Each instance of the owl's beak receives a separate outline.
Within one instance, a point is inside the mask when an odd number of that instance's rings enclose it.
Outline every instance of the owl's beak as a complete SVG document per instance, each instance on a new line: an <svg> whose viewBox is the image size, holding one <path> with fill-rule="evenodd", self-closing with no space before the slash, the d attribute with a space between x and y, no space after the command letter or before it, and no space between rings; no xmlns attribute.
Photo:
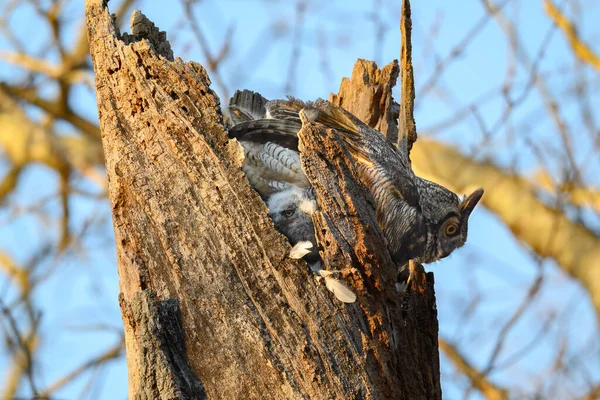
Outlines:
<svg viewBox="0 0 600 400"><path fill-rule="evenodd" d="M479 188L473 192L462 201L460 207L463 218L468 217L471 213L482 197L484 192L483 188Z"/></svg>

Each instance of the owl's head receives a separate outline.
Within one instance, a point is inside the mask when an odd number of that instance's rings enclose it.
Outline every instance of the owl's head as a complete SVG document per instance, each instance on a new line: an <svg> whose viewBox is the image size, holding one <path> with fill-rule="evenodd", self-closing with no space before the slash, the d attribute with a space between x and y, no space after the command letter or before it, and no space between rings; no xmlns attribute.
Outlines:
<svg viewBox="0 0 600 400"><path fill-rule="evenodd" d="M423 213L427 219L428 229L428 235L427 242L424 253L420 261L426 263L436 261L446 257L451 254L454 250L464 245L467 239L468 231L468 222L470 214L478 203L484 193L483 189L479 188L467 196L462 199L447 189L439 185L435 184L433 185L428 185L428 191L430 195L425 197L421 205Z"/></svg>
<svg viewBox="0 0 600 400"><path fill-rule="evenodd" d="M275 229L284 234L288 239L293 246L301 241L310 241L313 245L313 249L317 249L312 218L312 214L316 211L316 203L313 191L310 189L301 189L294 186L290 188L276 193L269 197L267 201L267 205L269 209L269 213L275 225Z"/></svg>

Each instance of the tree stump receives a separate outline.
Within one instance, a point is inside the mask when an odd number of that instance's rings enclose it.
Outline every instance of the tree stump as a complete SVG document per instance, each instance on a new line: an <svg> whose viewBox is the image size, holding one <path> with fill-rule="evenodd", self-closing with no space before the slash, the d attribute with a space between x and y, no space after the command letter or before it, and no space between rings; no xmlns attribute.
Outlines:
<svg viewBox="0 0 600 400"><path fill-rule="evenodd" d="M243 153L238 142L227 139L219 100L202 65L175 59L164 34L139 12L133 12L131 34L119 34L104 0L86 0L86 23L96 78L97 98L117 249L121 309L125 328L130 399L219 399L441 399L437 337L438 330L432 274L428 275L425 294L400 295L394 291L395 271L374 214L372 201L354 178L355 170L339 143L313 126L305 125L300 135L304 167L317 192L320 210L315 221L325 263L345 268L344 279L359 295L355 304L342 304L313 278L305 263L287 258L290 247L285 237L275 231L266 207L240 170ZM379 84L383 104L394 105L385 78ZM352 84L357 93L365 83L357 81Z"/></svg>

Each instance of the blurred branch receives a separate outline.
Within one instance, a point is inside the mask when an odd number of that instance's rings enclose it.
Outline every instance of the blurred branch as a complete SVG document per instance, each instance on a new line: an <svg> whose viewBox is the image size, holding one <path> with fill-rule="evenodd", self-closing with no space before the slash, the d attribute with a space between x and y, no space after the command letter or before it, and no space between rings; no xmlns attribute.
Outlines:
<svg viewBox="0 0 600 400"><path fill-rule="evenodd" d="M554 183L550 174L546 171L540 171L534 176L533 180L539 187L550 192L556 193L567 194L569 202L576 206L591 207L596 213L600 214L600 190L589 187L580 186L572 182L568 182L561 184Z"/></svg>
<svg viewBox="0 0 600 400"><path fill-rule="evenodd" d="M555 320L555 318L551 316L552 317L547 318L541 326L536 334L530 335L530 339L528 343L521 347L517 349L512 349L512 354L506 357L500 362L495 363L494 369L498 370L500 369L504 369L515 363L521 359L525 358L535 347L540 345L544 342L541 341L548 335L550 327Z"/></svg>
<svg viewBox="0 0 600 400"><path fill-rule="evenodd" d="M2 92L0 85L0 147L3 151L5 156L10 160L15 168L38 162L44 164L58 172L67 171L72 168L80 171L101 185L105 185L105 177L94 168L103 165L103 157L101 143L88 136L58 136L48 128L32 121L11 97ZM7 187L17 184L13 180L17 178L16 170L12 175L8 175L5 179Z"/></svg>
<svg viewBox="0 0 600 400"><path fill-rule="evenodd" d="M595 400L600 399L600 385L598 385L593 388L592 388L588 394L582 397L581 396L581 400Z"/></svg>
<svg viewBox="0 0 600 400"><path fill-rule="evenodd" d="M6 377L3 383L3 391L0 395L0 399L5 400L12 400L16 399L15 394L17 391L24 374L27 374L28 368L27 357L22 353L16 351L13 355L12 364L9 371L6 375ZM37 337L28 335L25 342L23 342L25 350L25 354L29 354L31 359L31 355L37 346Z"/></svg>
<svg viewBox="0 0 600 400"><path fill-rule="evenodd" d="M508 400L508 394L507 390L492 383L465 359L456 347L447 342L441 336L438 341L439 343L439 347L453 363L457 370L464 374L470 381L473 387L478 389L487 400Z"/></svg>
<svg viewBox="0 0 600 400"><path fill-rule="evenodd" d="M488 14L484 15L464 37L450 52L445 58L437 62L435 69L432 75L421 87L418 92L421 99L426 98L427 93L437 85L441 76L451 63L462 55L470 43L474 40L487 24L495 13L503 9L506 4L512 0L504 0L501 4L493 8Z"/></svg>
<svg viewBox="0 0 600 400"><path fill-rule="evenodd" d="M207 66L211 77L219 88L224 99L229 99L228 89L221 75L220 67L222 62L229 54L233 33L233 28L229 28L225 37L222 45L216 56L211 53L208 42L194 14L192 7L195 2L194 0L181 0L184 10L185 15L189 22L194 35L206 60L206 62L202 64Z"/></svg>
<svg viewBox="0 0 600 400"><path fill-rule="evenodd" d="M538 90L547 112L553 121L562 143L562 150L566 159L565 167L576 182L581 182L580 173L576 159L572 141L571 140L571 133L564 117L561 112L559 102L552 93L547 82L538 72L538 63L545 52L545 46L548 45L550 36L553 31L554 25L550 30L544 41L539 53L539 58L533 62L529 58L526 48L522 43L517 36L512 33L516 31L515 25L508 20L501 11L494 14L494 4L489 0L480 0L489 14L494 16L499 25L512 39L511 43L516 56L518 60L526 69L530 71L531 81L534 83ZM507 112L513 107L509 105ZM509 114L505 114L507 119Z"/></svg>
<svg viewBox="0 0 600 400"><path fill-rule="evenodd" d="M4 270L5 274L9 277L15 280L21 288L27 287L29 279L29 275L25 269L19 267L9 255L2 251L0 251L0 269Z"/></svg>
<svg viewBox="0 0 600 400"><path fill-rule="evenodd" d="M496 368L496 361L504 347L510 331L521 318L525 312L533 303L534 298L539 292L541 288L543 279L543 270L541 267L541 263L538 263L538 275L530 287L526 295L517 308L499 330L495 344L491 354L487 362L483 368L477 371L478 376L485 378ZM471 379L471 387L466 390L464 398L468 398L471 388L478 388L477 384L478 383Z"/></svg>
<svg viewBox="0 0 600 400"><path fill-rule="evenodd" d="M70 123L75 127L79 129L81 133L85 134L90 137L99 139L100 135L100 131L97 125L87 120L76 113L68 106L67 101L63 100L59 95L55 100L51 101L44 99L38 95L34 89L16 87L0 82L0 90L6 94L16 98L24 100L30 104L40 108L55 118L64 120Z"/></svg>
<svg viewBox="0 0 600 400"><path fill-rule="evenodd" d="M302 46L302 38L305 14L307 5L305 0L298 0L295 9L295 20L293 37L292 42L292 49L289 61L288 75L284 89L284 92L288 94L294 94L297 77L297 71L300 61Z"/></svg>
<svg viewBox="0 0 600 400"><path fill-rule="evenodd" d="M551 0L544 0L544 10L553 21L561 30L566 37L575 55L581 60L589 64L597 70L600 71L600 57L593 52L591 48L580 39L576 31L575 27L554 4Z"/></svg>
<svg viewBox="0 0 600 400"><path fill-rule="evenodd" d="M12 366L11 370L7 375L4 386L5 388L1 399L8 400L13 399L22 378L25 375L28 379L31 390L35 397L38 392L34 377L34 353L38 343L37 331L39 319L34 313L30 303L31 295L28 282L25 282L21 289L21 295L26 305L27 311L27 315L30 325L26 334L22 333L19 328L19 325L9 308L5 306L3 301L0 299L0 309L3 317L2 320L7 325L5 328L5 335L12 345Z"/></svg>
<svg viewBox="0 0 600 400"><path fill-rule="evenodd" d="M527 308L531 306L536 295L539 293L543 279L541 264L538 268L539 270L539 274L529 289L525 297L512 315L499 331L497 339L491 355L485 367L482 369L481 374L485 376L489 374L495 366L495 362L503 348L505 342L510 331L519 320L527 309Z"/></svg>
<svg viewBox="0 0 600 400"><path fill-rule="evenodd" d="M1 58L8 62L34 72L39 72L44 74L51 78L57 79L61 74L61 69L45 60L30 56L26 54L3 51L0 54L0 58Z"/></svg>
<svg viewBox="0 0 600 400"><path fill-rule="evenodd" d="M9 170L4 176L0 184L0 205L3 202L4 198L8 196L13 190L16 186L18 181L19 176L23 168L19 165L13 165Z"/></svg>
<svg viewBox="0 0 600 400"><path fill-rule="evenodd" d="M59 379L39 394L39 398L44 399L50 399L52 394L73 381L92 368L96 368L107 362L121 357L124 353L125 348L124 337L122 337L117 344L109 348L101 354L92 358Z"/></svg>
<svg viewBox="0 0 600 400"><path fill-rule="evenodd" d="M62 218L60 218L60 234L59 251L66 249L71 239L70 229L69 228L71 220L71 213L69 205L69 201L70 189L69 185L70 169L65 171L61 171L60 176L59 193L60 203L62 211Z"/></svg>
<svg viewBox="0 0 600 400"><path fill-rule="evenodd" d="M385 13L383 5L383 0L373 0L373 13L368 17L372 20L374 27L374 40L373 44L374 52L374 62L381 62L383 58L383 47L385 43L385 36L387 28L381 15Z"/></svg>

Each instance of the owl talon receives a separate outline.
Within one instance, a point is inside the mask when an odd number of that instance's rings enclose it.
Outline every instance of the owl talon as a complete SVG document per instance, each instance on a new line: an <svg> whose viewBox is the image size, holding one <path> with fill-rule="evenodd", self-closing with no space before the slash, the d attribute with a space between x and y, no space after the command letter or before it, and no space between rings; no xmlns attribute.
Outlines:
<svg viewBox="0 0 600 400"><path fill-rule="evenodd" d="M321 277L326 278L332 277L332 276L340 273L343 271L337 270L327 270L321 269L315 272L321 276Z"/></svg>
<svg viewBox="0 0 600 400"><path fill-rule="evenodd" d="M408 286L407 282L398 282L395 284L395 288L396 292L401 294L406 292L408 288Z"/></svg>
<svg viewBox="0 0 600 400"><path fill-rule="evenodd" d="M333 277L333 275L342 272L338 270L323 270L320 262L311 265L311 269L316 276L315 277L318 282L325 279L325 284L328 290L334 294L337 299L345 303L354 303L356 300L356 295L349 287L339 280Z"/></svg>
<svg viewBox="0 0 600 400"><path fill-rule="evenodd" d="M412 275L410 272L409 264L408 262L398 268L397 279L395 286L396 291L401 294L407 292L410 286Z"/></svg>
<svg viewBox="0 0 600 400"><path fill-rule="evenodd" d="M312 250L313 244L309 241L301 241L294 245L290 251L289 256L290 258L295 259L300 259L311 252Z"/></svg>
<svg viewBox="0 0 600 400"><path fill-rule="evenodd" d="M357 297L355 293L347 286L339 280L329 276L324 278L327 289L334 294L337 299L345 303L354 303Z"/></svg>

